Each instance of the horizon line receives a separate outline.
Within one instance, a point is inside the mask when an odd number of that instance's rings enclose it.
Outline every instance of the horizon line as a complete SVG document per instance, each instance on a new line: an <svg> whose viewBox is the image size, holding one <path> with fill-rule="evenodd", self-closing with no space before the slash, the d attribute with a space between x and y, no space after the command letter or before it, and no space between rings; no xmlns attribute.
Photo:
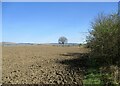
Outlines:
<svg viewBox="0 0 120 86"><path fill-rule="evenodd" d="M0 40L0 43L28 43L41 44L46 44L55 43L59 43L57 42L48 42L44 43L36 42L15 42L3 41L1 42ZM81 44L81 42L68 42L69 43L65 43L67 44L72 43ZM86 43L84 42L82 42L82 43Z"/></svg>

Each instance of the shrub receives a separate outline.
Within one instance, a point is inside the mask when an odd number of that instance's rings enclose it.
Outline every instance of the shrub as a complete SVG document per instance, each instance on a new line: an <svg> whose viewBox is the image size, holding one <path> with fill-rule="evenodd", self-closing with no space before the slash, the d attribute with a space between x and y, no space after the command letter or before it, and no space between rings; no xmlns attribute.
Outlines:
<svg viewBox="0 0 120 86"><path fill-rule="evenodd" d="M113 68L117 70L112 71L114 69L108 70L104 70L108 72L106 74L109 74L109 70L110 71L112 72L110 73L111 74L106 76L104 72L103 73L102 72L103 76L101 76L101 81L103 81L102 83L112 84L119 83L120 79L118 75L119 71L120 73L119 67L120 69L120 44L119 46L120 42L120 16L119 16L116 14L109 15L99 14L97 18L95 18L94 22L93 20L91 27L92 25L92 30L90 32L89 36L87 38L87 48L88 46L91 50L91 56L90 58L96 59L94 60L93 60L91 64L97 66L98 66L98 64L102 65L105 64L104 66L106 65L110 67L112 66L110 65L114 65Z"/></svg>
<svg viewBox="0 0 120 86"><path fill-rule="evenodd" d="M117 14L109 15L99 14L97 18L93 21L95 22L92 22L92 31L91 29L90 34L87 38L87 46L91 48L91 50L92 56L96 57L100 57L105 58L108 62L108 64L114 64L114 63L118 64L119 60L119 56L120 56L119 52L120 48L119 43L120 45L120 18Z"/></svg>

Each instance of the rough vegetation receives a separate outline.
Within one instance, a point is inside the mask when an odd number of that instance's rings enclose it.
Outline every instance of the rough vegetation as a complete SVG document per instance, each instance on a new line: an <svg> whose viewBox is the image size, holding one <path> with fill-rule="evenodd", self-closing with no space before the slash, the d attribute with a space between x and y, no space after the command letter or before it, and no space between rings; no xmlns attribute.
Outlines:
<svg viewBox="0 0 120 86"><path fill-rule="evenodd" d="M90 54L90 58L93 59L92 62L93 66L97 67L98 68L100 73L97 74L100 74L102 79L100 80L105 84L116 84L120 83L120 78L119 74L120 70L120 44L119 46L120 42L120 17L116 14L108 15L100 14L94 21L93 23L92 21L92 31L91 29L90 34L87 38L87 45L91 50Z"/></svg>

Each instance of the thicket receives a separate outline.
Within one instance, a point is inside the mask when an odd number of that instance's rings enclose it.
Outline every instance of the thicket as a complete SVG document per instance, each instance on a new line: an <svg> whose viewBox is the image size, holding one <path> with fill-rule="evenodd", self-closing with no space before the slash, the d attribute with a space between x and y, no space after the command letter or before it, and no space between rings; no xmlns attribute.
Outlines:
<svg viewBox="0 0 120 86"><path fill-rule="evenodd" d="M87 35L87 48L88 46L91 50L90 54L90 58L92 58L92 60L91 64L94 64L95 66L102 65L100 72L104 75L105 73L106 75L105 71L107 71L107 74L110 75L111 79L114 83L120 83L119 80L120 82L119 71L120 73L119 67L120 69L120 16L116 15L118 14L113 14L107 15L100 13L102 14L99 14L91 24L92 28L89 33L90 33L88 37ZM106 79L102 80L104 81L108 79L104 77ZM110 81L111 80L104 82L106 83ZM94 61L93 59L94 57Z"/></svg>

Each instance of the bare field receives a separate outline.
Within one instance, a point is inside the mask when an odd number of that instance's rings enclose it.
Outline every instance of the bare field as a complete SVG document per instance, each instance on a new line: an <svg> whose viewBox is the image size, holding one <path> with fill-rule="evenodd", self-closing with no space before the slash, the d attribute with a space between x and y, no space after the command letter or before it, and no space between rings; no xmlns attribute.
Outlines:
<svg viewBox="0 0 120 86"><path fill-rule="evenodd" d="M87 51L88 50L82 47L74 46L69 47L55 46L40 45L38 46L11 46L3 47L2 54L3 54L2 65L2 83L8 84L6 83L19 84L25 84L23 83L30 84L82 84L83 72L78 65L80 65L80 63L77 59L79 55L79 59L81 54L82 53L86 53Z"/></svg>

